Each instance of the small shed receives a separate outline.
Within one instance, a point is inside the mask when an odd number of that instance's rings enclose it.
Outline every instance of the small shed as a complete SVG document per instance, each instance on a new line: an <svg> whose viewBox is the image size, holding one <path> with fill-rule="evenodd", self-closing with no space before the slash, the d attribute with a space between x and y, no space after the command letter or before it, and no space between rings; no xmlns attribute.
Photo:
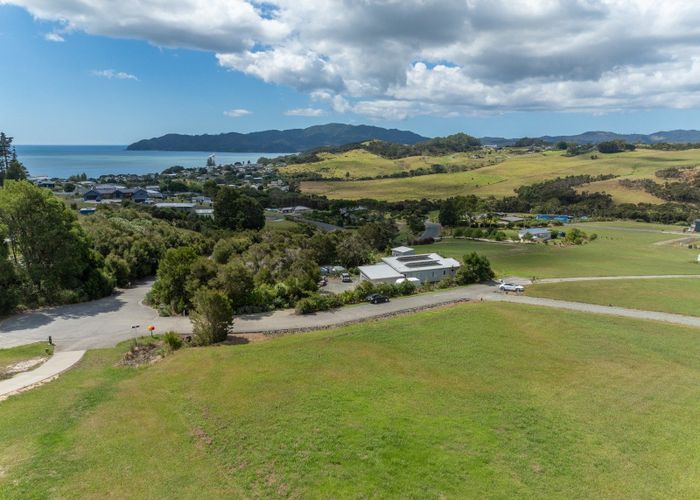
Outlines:
<svg viewBox="0 0 700 500"><path fill-rule="evenodd" d="M398 256L415 255L415 249L405 246L400 246L391 249L392 255L394 257Z"/></svg>

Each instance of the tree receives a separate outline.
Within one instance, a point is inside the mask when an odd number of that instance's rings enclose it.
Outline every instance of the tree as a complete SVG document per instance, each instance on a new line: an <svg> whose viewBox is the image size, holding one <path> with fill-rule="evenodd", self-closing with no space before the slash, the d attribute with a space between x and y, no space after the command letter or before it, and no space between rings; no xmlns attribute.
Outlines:
<svg viewBox="0 0 700 500"><path fill-rule="evenodd" d="M192 315L192 319L195 342L199 345L208 345L226 340L233 326L233 313L231 305L228 299L222 291L203 288L196 292L193 300L194 308Z"/></svg>
<svg viewBox="0 0 700 500"><path fill-rule="evenodd" d="M246 305L250 303L252 293L255 286L253 272L239 260L234 260L219 269L217 278L218 288L224 292L232 306L236 308Z"/></svg>
<svg viewBox="0 0 700 500"><path fill-rule="evenodd" d="M249 196L240 194L239 190L229 187L221 187L215 198L214 205L214 217L215 221L219 227L232 230L251 229L261 229L265 223L264 210L257 200Z"/></svg>
<svg viewBox="0 0 700 500"><path fill-rule="evenodd" d="M494 278L495 274L491 268L488 258L480 255L475 252L473 252L463 257L463 264L457 272L456 279L457 282L462 285L484 282Z"/></svg>
<svg viewBox="0 0 700 500"><path fill-rule="evenodd" d="M153 287L151 294L152 299L161 304L165 304L169 306L173 312L178 313L182 312L191 305L191 298L188 294L186 284L191 272L191 267L198 256L196 251L190 247L171 248L166 252L164 257L160 262L157 274L157 279Z"/></svg>
<svg viewBox="0 0 700 500"><path fill-rule="evenodd" d="M337 256L340 263L347 268L356 267L368 263L371 258L371 248L359 234L351 234L342 239L337 246Z"/></svg>
<svg viewBox="0 0 700 500"><path fill-rule="evenodd" d="M10 160L5 172L4 180L26 180L28 175L27 169L24 166L17 158L16 151L13 149Z"/></svg>
<svg viewBox="0 0 700 500"><path fill-rule="evenodd" d="M102 272L102 257L92 250L89 242L75 216L65 205L49 191L37 187L27 181L8 181L0 192L0 223L6 227L14 262L34 286L38 295L49 302L90 299L111 293L111 286L107 278ZM62 290L74 293L72 297L62 296Z"/></svg>
<svg viewBox="0 0 700 500"><path fill-rule="evenodd" d="M399 233L398 229L393 221L389 220L383 220L378 222L371 222L360 227L358 232L363 239L372 247L377 250L384 250L390 246Z"/></svg>
<svg viewBox="0 0 700 500"><path fill-rule="evenodd" d="M12 144L13 138L8 136L4 132L0 132L0 185L1 185L6 173L10 163L12 155Z"/></svg>
<svg viewBox="0 0 700 500"><path fill-rule="evenodd" d="M9 246L5 243L6 235L6 230L0 225L0 316L10 313L17 305L19 296L18 289L19 282L12 264L9 260Z"/></svg>
<svg viewBox="0 0 700 500"><path fill-rule="evenodd" d="M461 205L456 198L449 198L444 200L440 206L439 217L439 222L444 226L455 226L460 222L462 215Z"/></svg>

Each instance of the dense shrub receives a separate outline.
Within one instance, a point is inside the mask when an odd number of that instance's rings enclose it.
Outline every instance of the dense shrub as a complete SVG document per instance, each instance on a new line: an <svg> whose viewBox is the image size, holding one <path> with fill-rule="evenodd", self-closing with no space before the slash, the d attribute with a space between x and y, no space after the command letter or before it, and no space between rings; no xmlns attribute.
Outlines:
<svg viewBox="0 0 700 500"><path fill-rule="evenodd" d="M193 299L194 309L192 313L192 319L194 336L194 340L197 345L207 345L224 341L230 332L233 325L233 310L227 297L222 292L203 288L197 291Z"/></svg>
<svg viewBox="0 0 700 500"><path fill-rule="evenodd" d="M495 274L491 268L488 258L480 255L474 252L464 256L462 265L457 272L456 277L457 284L463 285L486 282L494 278Z"/></svg>

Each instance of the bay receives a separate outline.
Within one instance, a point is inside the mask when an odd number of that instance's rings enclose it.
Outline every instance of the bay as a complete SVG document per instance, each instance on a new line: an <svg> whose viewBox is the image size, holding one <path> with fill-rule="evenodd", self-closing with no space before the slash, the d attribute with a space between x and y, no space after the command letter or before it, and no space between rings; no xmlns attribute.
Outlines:
<svg viewBox="0 0 700 500"><path fill-rule="evenodd" d="M17 153L19 159L27 168L31 176L47 176L51 178L66 178L70 176L84 173L90 178L96 178L101 175L114 174L139 174L158 173L169 167L176 165L187 167L205 167L209 154L215 154L217 164L231 164L237 162L256 162L261 156L272 157L283 155L285 153L235 153L164 151L127 151L125 145L16 145Z"/></svg>

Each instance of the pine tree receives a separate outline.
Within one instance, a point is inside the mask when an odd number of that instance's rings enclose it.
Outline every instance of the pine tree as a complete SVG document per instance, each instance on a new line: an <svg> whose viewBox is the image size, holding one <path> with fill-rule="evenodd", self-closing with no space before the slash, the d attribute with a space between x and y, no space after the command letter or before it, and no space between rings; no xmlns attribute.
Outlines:
<svg viewBox="0 0 700 500"><path fill-rule="evenodd" d="M4 132L0 132L0 177L4 177L4 175L8 168L12 157L12 144L13 138L7 136Z"/></svg>

